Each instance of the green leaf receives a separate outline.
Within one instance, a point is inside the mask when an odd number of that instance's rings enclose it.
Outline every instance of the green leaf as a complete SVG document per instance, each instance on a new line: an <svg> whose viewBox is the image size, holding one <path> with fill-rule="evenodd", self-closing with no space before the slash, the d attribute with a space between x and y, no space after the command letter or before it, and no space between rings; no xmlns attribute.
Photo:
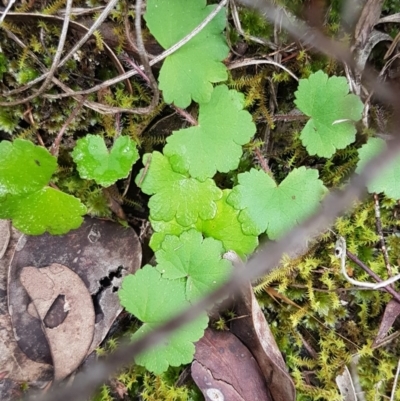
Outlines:
<svg viewBox="0 0 400 401"><path fill-rule="evenodd" d="M169 319L190 305L186 299L185 293L186 291L184 279L172 280L164 279L160 273L152 266L147 265L133 275L129 275L124 278L121 289L118 294L122 305L145 324L133 335L133 339L139 338ZM191 362L195 351L194 342L201 338L208 323L208 318L205 313L194 321L176 330L171 338L165 339L164 342L143 353L136 358L136 363L144 366L149 370L157 374L164 372L170 366L177 366Z"/></svg>
<svg viewBox="0 0 400 401"><path fill-rule="evenodd" d="M143 156L143 164L149 163L148 170L143 179L144 169L141 170L136 178L136 182L141 188L143 192L149 195L153 195L149 201L150 215L152 219L157 220L170 221L175 217L178 223L184 226L188 226L196 222L199 217L206 219L211 219L215 216L216 210L216 206L215 201L221 198L222 194L221 190L217 188L214 181L210 179L202 182L183 174L178 173L173 170L167 157L158 152L151 153Z"/></svg>
<svg viewBox="0 0 400 401"><path fill-rule="evenodd" d="M227 68L222 62L227 56L230 50L222 33L226 25L225 11L221 10L215 18L199 33L181 48L166 58L161 68L159 76L159 87L163 92L163 96L166 103L174 103L179 107L185 108L190 104L192 99L199 103L209 102L213 88L211 83L227 80ZM150 31L160 44L166 49L172 46L188 34L204 20L216 6L212 5L206 6L206 0L172 0L168 1L162 0L147 0L147 11L144 17Z"/></svg>
<svg viewBox="0 0 400 401"><path fill-rule="evenodd" d="M239 217L243 231L247 234L258 235L266 231L270 239L276 239L280 237L291 228L302 221L314 212L323 196L327 190L318 178L318 171L301 167L292 171L279 185L263 171L253 170L238 175L239 185L233 188L232 192L227 201L237 209L241 210Z"/></svg>
<svg viewBox="0 0 400 401"><path fill-rule="evenodd" d="M81 178L86 179L92 179L98 184L104 187L108 187L120 179L127 177L130 171L132 166L139 156L136 147L136 143L126 136L121 136L117 138L110 152L108 151L103 138L101 136L88 134L86 137L79 139L72 153L72 157L77 165L77 168Z"/></svg>
<svg viewBox="0 0 400 401"><path fill-rule="evenodd" d="M203 239L201 233L193 229L180 234L180 237L176 236L167 235L162 244L162 249L156 252L157 270L162 274L163 278L170 279L184 278L186 283L186 300L192 301L202 296L221 285L227 278L231 270L231 263L221 257L224 252L222 243L212 238Z"/></svg>
<svg viewBox="0 0 400 401"><path fill-rule="evenodd" d="M336 149L342 149L355 141L356 128L353 123L360 120L362 116L363 104L357 95L349 94L349 87L345 77L329 77L322 70L310 75L309 79L300 79L298 90L295 94L296 98L295 103L300 110L306 115L311 117L302 131L300 137L309 154L329 158L335 153Z"/></svg>
<svg viewBox="0 0 400 401"><path fill-rule="evenodd" d="M243 258L253 252L258 244L258 240L257 236L249 235L244 234L238 219L240 211L235 209L225 201L231 191L229 190L223 190L223 197L216 202L217 208L217 212L214 218L210 220L203 220L199 219L196 223L186 227L181 226L175 219L167 222L157 221L150 219L154 233L151 238L150 243L151 248L155 251L160 250L167 234L178 236L189 229L194 228L198 231L203 233L204 236L216 239L222 242L225 251L234 250L237 254Z"/></svg>
<svg viewBox="0 0 400 401"><path fill-rule="evenodd" d="M56 158L52 156L45 148L39 146L35 146L31 141L17 139L13 142L5 141L0 142L0 198L8 194L14 195L25 194L39 190L48 183L57 166Z"/></svg>
<svg viewBox="0 0 400 401"><path fill-rule="evenodd" d="M79 199L49 187L45 187L40 190L24 196L16 196L9 195L0 199L0 219L12 219L13 226L26 234L33 235L39 235L47 231L51 234L56 235L65 233L80 226L83 220L82 215L86 214L86 207L81 203Z"/></svg>
<svg viewBox="0 0 400 401"><path fill-rule="evenodd" d="M164 148L164 154L170 158L171 164L175 170L181 172L188 171L191 176L203 181L214 176L217 171L225 173L238 167L242 153L242 145L248 143L256 130L250 113L243 109L244 95L234 90L229 90L224 84L214 89L210 102L200 105L199 120L199 125L174 132L167 140L167 144Z"/></svg>
<svg viewBox="0 0 400 401"><path fill-rule="evenodd" d="M223 196L217 203L217 213L214 219L200 221L196 224L196 228L200 231L207 237L211 237L221 241L223 244L226 251L231 250L235 251L241 258L252 253L258 245L258 240L257 236L251 235L246 235L243 231L240 223L238 219L239 211L234 209L231 205L227 203L227 198L232 190L223 190Z"/></svg>
<svg viewBox="0 0 400 401"><path fill-rule="evenodd" d="M387 196L394 199L400 199L400 157L398 157L393 161L374 179L368 183L367 187L369 192L383 193ZM367 143L360 148L358 152L359 154L359 161L355 172L360 173L368 162L370 160L384 150L387 146L386 142L380 138L370 138Z"/></svg>
<svg viewBox="0 0 400 401"><path fill-rule="evenodd" d="M154 232L151 237L149 245L154 252L161 249L161 245L164 240L166 235L173 235L178 236L185 231L192 228L196 228L196 225L194 224L184 227L177 222L176 219L171 219L173 220L167 222L155 220L150 217L150 221L152 228Z"/></svg>

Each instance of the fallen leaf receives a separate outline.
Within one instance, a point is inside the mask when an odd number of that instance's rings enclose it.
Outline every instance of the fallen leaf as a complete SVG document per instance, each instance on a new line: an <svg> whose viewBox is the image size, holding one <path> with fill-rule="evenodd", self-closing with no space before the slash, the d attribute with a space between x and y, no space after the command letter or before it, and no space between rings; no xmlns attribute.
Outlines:
<svg viewBox="0 0 400 401"><path fill-rule="evenodd" d="M377 347L383 343L388 339L387 334L393 325L393 324L400 314L400 304L397 300L392 299L386 306L379 328L378 333L371 348Z"/></svg>
<svg viewBox="0 0 400 401"><path fill-rule="evenodd" d="M10 237L10 224L9 220L0 220L0 258L1 260L5 253L9 243Z"/></svg>
<svg viewBox="0 0 400 401"><path fill-rule="evenodd" d="M336 378L336 382L340 392L343 398L343 401L357 401L357 398L351 375L349 370L346 365L342 374L337 376Z"/></svg>
<svg viewBox="0 0 400 401"><path fill-rule="evenodd" d="M48 234L32 237L23 235L20 239L16 247L9 271L8 298L8 306L14 329L14 333L20 348L31 360L38 362L52 364L51 350L42 327L42 322L31 303L31 299L20 280L21 274L25 266L32 266L40 269L56 263L67 267L79 276L87 288L93 301L95 314L94 335L87 354L95 350L105 337L115 319L122 310L117 294L123 277L129 273L133 273L141 266L141 247L137 236L133 229L123 227L113 222L86 218L82 226L78 229L61 236L53 236ZM44 318L48 325L58 325L63 319L63 314L59 312L64 306L61 298L52 307L48 316ZM63 345L70 348L71 339Z"/></svg>
<svg viewBox="0 0 400 401"><path fill-rule="evenodd" d="M50 348L54 369L54 380L58 381L63 379L73 372L81 363L86 356L93 339L95 318L95 314L92 299L85 285L78 275L67 267L53 262L50 266L39 268L31 266L24 267L21 272L20 279L23 286L29 295L43 324L42 326ZM65 318L53 323L50 327L45 324L45 320L53 305L57 300L61 299L60 296L64 297L61 311L66 313Z"/></svg>
<svg viewBox="0 0 400 401"><path fill-rule="evenodd" d="M206 400L231 401L272 401L269 391L259 367L257 363L250 352L236 336L229 332L225 331L216 331L211 329L207 329L203 338L197 342L194 360L192 363L192 377L202 392Z"/></svg>
<svg viewBox="0 0 400 401"><path fill-rule="evenodd" d="M364 47L368 40L372 30L376 24L379 19L381 12L382 6L385 0L367 0L364 6L356 26L354 34L355 41L352 48L360 49Z"/></svg>
<svg viewBox="0 0 400 401"><path fill-rule="evenodd" d="M249 283L242 291L241 295L236 298L236 312L240 319L233 320L231 324L231 332L237 336L248 348L258 363L269 388L274 401L291 401L296 399L295 388L293 382L288 373L284 361L263 313L254 295L251 285Z"/></svg>
<svg viewBox="0 0 400 401"><path fill-rule="evenodd" d="M53 368L50 364L39 363L31 360L20 349L14 335L11 318L8 312L7 303L7 274L9 265L17 242L22 234L12 227L10 234L10 240L9 245L2 259L0 259L0 370L1 374L0 383L0 400L7 401L12 399L19 398L18 393L21 383L25 382L29 382L31 388L40 388L53 379Z"/></svg>

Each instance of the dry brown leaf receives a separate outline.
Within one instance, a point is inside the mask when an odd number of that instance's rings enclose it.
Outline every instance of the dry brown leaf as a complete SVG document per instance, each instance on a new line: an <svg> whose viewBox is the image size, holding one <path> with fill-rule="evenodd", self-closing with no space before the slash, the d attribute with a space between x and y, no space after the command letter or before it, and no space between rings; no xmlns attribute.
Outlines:
<svg viewBox="0 0 400 401"><path fill-rule="evenodd" d="M0 259L3 257L7 249L10 238L10 222L7 220L0 220Z"/></svg>
<svg viewBox="0 0 400 401"><path fill-rule="evenodd" d="M247 347L251 352L259 365L269 388L274 401L294 401L296 397L294 384L286 369L285 363L273 336L263 313L254 295L251 285L249 283L242 291L241 295L236 298L236 312L239 318L234 320L231 325L231 330Z"/></svg>
<svg viewBox="0 0 400 401"><path fill-rule="evenodd" d="M17 244L13 258L11 262L8 277L8 305L14 328L14 333L20 348L34 362L52 364L51 350L42 326L57 327L69 316L64 310L68 298L66 294L55 294L54 302L47 314L37 313L26 290L20 280L21 274L25 266L36 267L40 270L55 263L66 266L80 277L94 302L95 322L94 335L87 353L91 352L99 345L106 335L115 319L122 310L118 297L117 292L124 276L129 273L133 273L141 266L141 247L136 233L130 228L125 228L113 222L87 218L82 226L78 229L61 236L54 236L47 234L34 237L22 236ZM70 347L75 338L70 336L63 345L66 348ZM45 325L41 324L43 318Z"/></svg>
<svg viewBox="0 0 400 401"><path fill-rule="evenodd" d="M392 299L386 306L380 325L378 333L376 337L372 346L373 348L377 347L383 343L385 343L387 338L387 334L393 325L393 324L400 314L400 304L397 300Z"/></svg>
<svg viewBox="0 0 400 401"><path fill-rule="evenodd" d="M374 27L378 21L380 17L382 7L384 0L367 0L364 6L356 26L354 34L355 41L353 47L355 49L359 49L363 48L369 39L369 37Z"/></svg>
<svg viewBox="0 0 400 401"><path fill-rule="evenodd" d="M202 392L206 400L231 401L272 401L263 376L257 363L249 351L237 337L231 333L226 331L216 331L211 329L207 329L203 338L196 343L196 351L192 365L192 377Z"/></svg>
<svg viewBox="0 0 400 401"><path fill-rule="evenodd" d="M50 348L54 370L54 380L61 380L74 372L86 356L93 339L95 318L93 303L89 292L79 276L67 267L53 262L50 266L38 268L31 266L24 267L21 272L20 279L22 284L30 297L42 323L42 326ZM55 322L49 326L44 323L56 300L61 299L60 295L64 298L61 306L61 310L58 306L58 314L64 317Z"/></svg>
<svg viewBox="0 0 400 401"><path fill-rule="evenodd" d="M5 401L17 398L21 396L19 389L22 382L29 382L31 387L41 387L51 380L53 375L53 370L52 365L34 362L30 359L21 351L15 338L10 315L8 314L7 301L7 277L8 267L12 258L13 250L21 234L15 229L11 227L11 232L9 246L4 256L0 261L0 370L1 374L0 381L0 400Z"/></svg>
<svg viewBox="0 0 400 401"><path fill-rule="evenodd" d="M353 383L353 381L349 370L346 365L342 374L337 376L336 378L336 382L338 386L340 392L343 398L343 401L357 401L357 399L356 392Z"/></svg>

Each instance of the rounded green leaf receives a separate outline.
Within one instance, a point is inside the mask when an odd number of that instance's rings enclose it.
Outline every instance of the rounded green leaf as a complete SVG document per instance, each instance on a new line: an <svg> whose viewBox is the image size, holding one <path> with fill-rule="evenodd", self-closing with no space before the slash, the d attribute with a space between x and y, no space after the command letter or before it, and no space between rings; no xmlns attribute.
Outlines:
<svg viewBox="0 0 400 401"><path fill-rule="evenodd" d="M83 216L86 212L86 207L81 203L79 199L49 187L45 187L40 190L24 196L20 195L12 196L10 195L0 199L0 218L12 219L13 226L26 234L33 235L38 235L42 234L46 231L54 235L64 234L71 230L79 227L83 221Z"/></svg>
<svg viewBox="0 0 400 401"><path fill-rule="evenodd" d="M154 267L147 265L133 275L129 275L124 278L121 289L118 293L121 303L126 309L145 324L134 334L133 339L141 337L182 310L190 305L186 299L184 279L171 280L165 279ZM170 366L177 366L191 362L195 351L194 342L201 338L208 323L208 316L204 314L192 322L180 328L169 338L162 343L143 353L136 358L136 363L144 366L149 370L157 374L164 372Z"/></svg>
<svg viewBox="0 0 400 401"><path fill-rule="evenodd" d="M188 171L191 176L203 181L214 176L217 171L226 173L238 167L242 153L242 145L248 143L256 130L250 113L243 109L244 95L234 90L229 90L227 86L221 85L214 89L209 103L200 104L199 125L174 132L167 140L167 144L164 148L164 154L169 157L171 164L175 170L181 172Z"/></svg>
<svg viewBox="0 0 400 401"><path fill-rule="evenodd" d="M221 242L211 238L203 239L201 233L193 229L182 233L179 237L177 236L167 235L163 242L160 250L156 252L157 268L164 278L171 279L184 278L186 285L186 300L191 301L202 296L221 285L227 278L231 270L231 263L227 260L223 259L224 248Z"/></svg>
<svg viewBox="0 0 400 401"><path fill-rule="evenodd" d="M304 79L300 79L298 90L295 94L296 98L295 103L298 108L305 114L311 117L302 131L300 137L303 144L310 155L317 155L323 157L330 157L335 153L336 149L342 149L355 141L356 128L354 126L354 122L358 121L362 118L363 104L359 97L353 94L349 94L349 87L346 78L333 76L329 78L323 71L319 71Z"/></svg>
<svg viewBox="0 0 400 401"><path fill-rule="evenodd" d="M367 187L369 192L383 193L387 196L394 199L400 199L400 157L398 157L393 161L374 179L368 183ZM380 138L370 138L367 143L360 148L358 152L359 154L359 161L357 165L356 172L360 174L367 162L384 150L387 146L386 142Z"/></svg>
<svg viewBox="0 0 400 401"><path fill-rule="evenodd" d="M211 237L222 242L226 251L233 250L242 258L252 253L258 245L258 237L254 235L246 235L243 231L240 223L238 219L239 211L235 209L229 204L227 202L227 198L232 190L223 190L224 193L222 198L216 202L217 206L217 213L213 220L199 220L195 227L207 237Z"/></svg>
<svg viewBox="0 0 400 401"><path fill-rule="evenodd" d="M258 235L266 231L270 239L278 239L291 228L305 219L315 211L327 190L323 184L318 178L318 171L301 167L292 171L279 185L263 171L253 169L249 172L238 175L239 185L233 188L232 192L226 201L240 211L239 218L243 231L247 234Z"/></svg>
<svg viewBox="0 0 400 401"><path fill-rule="evenodd" d="M88 134L86 137L79 139L72 153L72 157L77 165L77 168L81 178L86 179L92 179L98 184L104 187L108 187L120 179L127 177L133 164L139 157L135 142L126 136L121 136L117 138L110 152L108 151L103 138L101 136Z"/></svg>
<svg viewBox="0 0 400 401"><path fill-rule="evenodd" d="M184 174L177 173L172 168L167 157L158 152L154 152L143 156L143 164L149 163L147 171L144 176L144 169L140 171L136 179L136 183L140 183L141 190L148 195L153 195L149 201L150 215L153 220L169 221L176 217L177 222L183 226L188 226L196 222L199 217L206 219L210 219L214 217L216 212L216 206L215 201L221 198L222 192L216 185L214 181L210 179L201 182Z"/></svg>
<svg viewBox="0 0 400 401"><path fill-rule="evenodd" d="M183 232L191 228L195 228L195 224L188 226L184 227L178 223L177 223L176 219L171 219L173 220L167 222L163 221L155 220L150 217L150 221L152 228L154 232L151 237L149 245L154 252L161 249L161 245L164 240L166 235L172 235L179 236Z"/></svg>
<svg viewBox="0 0 400 401"><path fill-rule="evenodd" d="M167 58L161 68L159 76L159 87L163 92L163 96L166 103L174 103L179 107L185 108L190 104L192 99L199 103L208 102L213 89L212 83L223 81L227 79L227 67L221 62L227 57L229 50L223 32L226 25L226 11L222 11L199 33L187 43ZM206 0L173 0L169 1L161 0L147 0L147 11L144 18L150 31L161 45L166 49L172 46L188 34L217 6L213 5L206 6Z"/></svg>
<svg viewBox="0 0 400 401"><path fill-rule="evenodd" d="M51 155L45 148L39 146L35 146L31 141L17 139L13 142L5 141L0 142L0 198L8 194L14 195L25 194L39 190L48 183L57 166L56 158Z"/></svg>

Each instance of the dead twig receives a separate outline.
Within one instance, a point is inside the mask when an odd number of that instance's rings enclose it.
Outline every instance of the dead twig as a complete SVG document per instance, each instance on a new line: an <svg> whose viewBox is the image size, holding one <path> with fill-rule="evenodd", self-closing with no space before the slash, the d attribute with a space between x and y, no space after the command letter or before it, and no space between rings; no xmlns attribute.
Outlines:
<svg viewBox="0 0 400 401"><path fill-rule="evenodd" d="M53 156L58 157L59 149L60 144L63 136L67 128L72 121L76 116L77 114L81 109L85 100L85 97L82 97L81 101L78 104L74 109L66 121L63 125L52 145L50 152Z"/></svg>

